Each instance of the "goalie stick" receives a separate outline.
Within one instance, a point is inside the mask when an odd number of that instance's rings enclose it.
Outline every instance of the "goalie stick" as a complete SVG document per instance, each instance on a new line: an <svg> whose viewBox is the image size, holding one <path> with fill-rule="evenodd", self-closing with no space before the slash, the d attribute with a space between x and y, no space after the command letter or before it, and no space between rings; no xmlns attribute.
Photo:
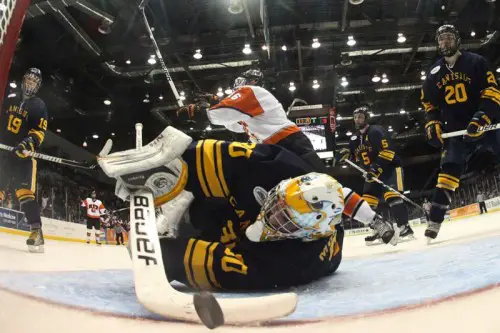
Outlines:
<svg viewBox="0 0 500 333"><path fill-rule="evenodd" d="M65 159L64 158L56 157L40 153L27 151L23 151L24 154L31 157L51 162L80 168L85 169L92 170L90 169L95 169L97 165L89 165L85 162L78 161ZM13 152L16 148L4 144L0 144L0 149Z"/></svg>
<svg viewBox="0 0 500 333"><path fill-rule="evenodd" d="M423 207L414 202L403 194L398 191L387 185L379 179L377 178L372 178L373 180L374 181L380 184L387 189L398 194L403 200L420 209L423 211L425 211ZM351 166L359 171L364 175L365 177L367 173L368 172L363 169L348 159L343 160Z"/></svg>
<svg viewBox="0 0 500 333"><path fill-rule="evenodd" d="M156 219L153 194L147 189L142 189L130 194L130 248L133 267L135 290L139 302L149 310L157 314L170 318L199 323L200 321L209 328L213 329L225 323L232 324L243 324L267 321L283 317L294 312L297 305L298 297L296 293L285 293L259 297L225 299L217 300L211 293L203 292L192 295L180 292L171 286L165 272L156 223ZM140 149L142 142L142 126L136 125L136 149Z"/></svg>
<svg viewBox="0 0 500 333"><path fill-rule="evenodd" d="M442 137L443 139L448 138L455 137L467 134L467 131L465 130L459 130L461 131L456 131L442 134ZM487 125L479 128L478 131L478 132L483 131L490 131L500 129L500 123L496 123L496 124Z"/></svg>

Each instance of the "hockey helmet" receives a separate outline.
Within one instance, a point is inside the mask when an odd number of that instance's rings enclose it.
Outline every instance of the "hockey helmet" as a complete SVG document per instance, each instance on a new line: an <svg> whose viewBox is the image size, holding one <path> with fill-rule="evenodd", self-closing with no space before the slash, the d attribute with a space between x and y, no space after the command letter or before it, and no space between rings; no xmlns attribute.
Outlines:
<svg viewBox="0 0 500 333"><path fill-rule="evenodd" d="M260 70L256 69L250 69L240 74L235 80L233 85L233 89L237 89L241 87L242 86L249 85L258 86L262 86L264 78L263 74Z"/></svg>
<svg viewBox="0 0 500 333"><path fill-rule="evenodd" d="M332 236L336 231L335 226L341 222L341 217L344 207L344 199L342 187L334 178L328 175L315 172L282 181L269 192L255 223L247 228L246 235L250 240L255 242L285 239L300 239L305 242Z"/></svg>
<svg viewBox="0 0 500 333"><path fill-rule="evenodd" d="M41 71L37 68L30 68L25 74L23 78L22 85L22 91L25 97L31 97L33 96L37 93L41 86L42 82L42 76Z"/></svg>
<svg viewBox="0 0 500 333"><path fill-rule="evenodd" d="M354 110L353 113L353 118L355 125L356 129L361 129L365 127L368 123L370 115L370 111L368 107L364 106L363 107L359 107ZM365 115L363 120L359 119L360 118L355 116L360 114L361 114Z"/></svg>
<svg viewBox="0 0 500 333"><path fill-rule="evenodd" d="M452 56L459 50L461 42L459 31L452 25L447 24L439 27L436 32L435 38L438 45L438 49L440 54L446 57Z"/></svg>

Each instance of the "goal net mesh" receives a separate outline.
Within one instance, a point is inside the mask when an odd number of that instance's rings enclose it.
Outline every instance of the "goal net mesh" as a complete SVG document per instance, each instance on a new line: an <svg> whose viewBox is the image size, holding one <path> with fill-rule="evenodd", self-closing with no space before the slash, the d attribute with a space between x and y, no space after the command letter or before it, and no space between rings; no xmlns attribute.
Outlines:
<svg viewBox="0 0 500 333"><path fill-rule="evenodd" d="M13 56L16 49L17 42L23 21L25 15L30 3L30 0L0 0L0 106L3 100Z"/></svg>

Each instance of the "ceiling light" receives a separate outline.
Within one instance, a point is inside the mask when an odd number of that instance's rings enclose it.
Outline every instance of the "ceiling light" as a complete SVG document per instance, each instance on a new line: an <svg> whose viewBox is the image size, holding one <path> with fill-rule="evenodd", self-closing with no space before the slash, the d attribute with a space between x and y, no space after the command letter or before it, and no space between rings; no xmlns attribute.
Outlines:
<svg viewBox="0 0 500 333"><path fill-rule="evenodd" d="M337 133L335 133L335 137L338 138L339 136L339 134Z"/></svg>
<svg viewBox="0 0 500 333"><path fill-rule="evenodd" d="M497 73L500 73L500 68L499 66L496 70Z"/></svg>
<svg viewBox="0 0 500 333"><path fill-rule="evenodd" d="M443 11L446 9L445 5L442 5L441 8Z"/></svg>
<svg viewBox="0 0 500 333"><path fill-rule="evenodd" d="M102 102L106 105L110 105L111 103L112 102L108 99L106 99Z"/></svg>
<svg viewBox="0 0 500 333"><path fill-rule="evenodd" d="M353 36L348 36L348 38L347 45L350 46L354 46L356 43L356 41Z"/></svg>
<svg viewBox="0 0 500 333"><path fill-rule="evenodd" d="M393 128L391 127L389 127L388 132L393 132Z"/></svg>
<svg viewBox="0 0 500 333"><path fill-rule="evenodd" d="M159 97L159 100L163 100L163 96L161 94Z"/></svg>
<svg viewBox="0 0 500 333"><path fill-rule="evenodd" d="M347 131L349 132L346 132L347 137L348 136L352 136L352 132L351 131Z"/></svg>
<svg viewBox="0 0 500 333"><path fill-rule="evenodd" d="M342 116L339 115L335 118L338 120L342 120L343 119Z"/></svg>
<svg viewBox="0 0 500 333"><path fill-rule="evenodd" d="M318 38L314 38L312 44L312 48L318 48L322 45L319 42Z"/></svg>
<svg viewBox="0 0 500 333"><path fill-rule="evenodd" d="M475 31L471 31L470 36L473 37L476 35Z"/></svg>
<svg viewBox="0 0 500 333"><path fill-rule="evenodd" d="M418 110L421 111L422 109L422 107L419 107Z"/></svg>
<svg viewBox="0 0 500 333"><path fill-rule="evenodd" d="M61 133L61 129L56 129L57 134L58 133Z"/></svg>
<svg viewBox="0 0 500 333"><path fill-rule="evenodd" d="M268 50L268 46L264 44L263 46L262 44L262 50L264 50L264 51Z"/></svg>
<svg viewBox="0 0 500 333"><path fill-rule="evenodd" d="M384 74L386 73L382 74L382 80L381 80L384 84L389 82L389 79L388 79L386 74Z"/></svg>
<svg viewBox="0 0 500 333"><path fill-rule="evenodd" d="M224 92L226 92L224 93L228 95L232 94L233 91L228 87Z"/></svg>
<svg viewBox="0 0 500 333"><path fill-rule="evenodd" d="M10 87L13 88L17 88L17 84L13 81L11 82L10 83Z"/></svg>
<svg viewBox="0 0 500 333"><path fill-rule="evenodd" d="M222 87L219 87L216 95L219 97L223 97L224 94L223 91Z"/></svg>
<svg viewBox="0 0 500 333"><path fill-rule="evenodd" d="M425 80L426 79L426 75L425 71L421 71L421 80Z"/></svg>
<svg viewBox="0 0 500 333"><path fill-rule="evenodd" d="M404 33L398 33L398 35L397 42L400 43L404 43L406 41L406 37L402 34Z"/></svg>
<svg viewBox="0 0 500 333"><path fill-rule="evenodd" d="M349 55L348 53L343 53L341 56L341 65L346 66L348 66L352 64L352 60L350 60Z"/></svg>
<svg viewBox="0 0 500 333"><path fill-rule="evenodd" d="M288 46L284 45L280 48L284 51L287 51L287 47Z"/></svg>
<svg viewBox="0 0 500 333"><path fill-rule="evenodd" d="M249 55L247 54L251 54L252 51L250 47L250 44L245 44L245 46L243 50L242 51L243 53Z"/></svg>
<svg viewBox="0 0 500 333"><path fill-rule="evenodd" d="M409 128L406 124L405 127L405 129L408 129Z"/></svg>
<svg viewBox="0 0 500 333"><path fill-rule="evenodd" d="M96 134L94 134L93 133L92 138L97 139L100 137Z"/></svg>
<svg viewBox="0 0 500 333"><path fill-rule="evenodd" d="M347 168L347 165L342 165L341 168L345 168L343 169Z"/></svg>
<svg viewBox="0 0 500 333"><path fill-rule="evenodd" d="M181 90L179 99L182 101L184 101L186 99L185 94L185 93L186 92L182 91Z"/></svg>
<svg viewBox="0 0 500 333"><path fill-rule="evenodd" d="M202 58L201 50L200 49L196 49L194 54L193 57L198 60Z"/></svg>
<svg viewBox="0 0 500 333"><path fill-rule="evenodd" d="M143 98L143 103L149 103L150 102L149 98L149 94L146 94L144 100Z"/></svg>
<svg viewBox="0 0 500 333"><path fill-rule="evenodd" d="M148 59L148 63L151 65L157 64L156 63L156 59L152 57Z"/></svg>
<svg viewBox="0 0 500 333"><path fill-rule="evenodd" d="M381 80L380 76L377 75L379 74L375 74L372 79L373 80L371 81L376 83L380 81Z"/></svg>
<svg viewBox="0 0 500 333"><path fill-rule="evenodd" d="M124 62L126 62L126 64L130 65L131 64L131 60L129 59L128 59Z"/></svg>
<svg viewBox="0 0 500 333"><path fill-rule="evenodd" d="M348 86L349 83L348 82L346 78L347 77L342 77L341 80L341 85L344 87Z"/></svg>
<svg viewBox="0 0 500 333"><path fill-rule="evenodd" d="M314 89L318 89L320 86L318 82L318 80L313 80L313 83L312 88Z"/></svg>
<svg viewBox="0 0 500 333"><path fill-rule="evenodd" d="M230 4L228 8L228 10L231 14L235 15L240 14L243 12L243 6L240 0L230 0Z"/></svg>
<svg viewBox="0 0 500 333"><path fill-rule="evenodd" d="M193 127L190 127L191 132L193 129Z"/></svg>
<svg viewBox="0 0 500 333"><path fill-rule="evenodd" d="M400 114L404 114L407 112L403 109L401 109L400 112Z"/></svg>
<svg viewBox="0 0 500 333"><path fill-rule="evenodd" d="M8 95L8 98L11 98L16 97L16 93L12 93Z"/></svg>
<svg viewBox="0 0 500 333"><path fill-rule="evenodd" d="M206 128L207 131L211 131L212 129L210 125L209 124Z"/></svg>
<svg viewBox="0 0 500 333"><path fill-rule="evenodd" d="M288 90L289 89L291 91L295 91L296 89L295 84L294 86L294 82L290 82Z"/></svg>
<svg viewBox="0 0 500 333"><path fill-rule="evenodd" d="M82 145L83 147L87 147L87 143L85 140Z"/></svg>
<svg viewBox="0 0 500 333"><path fill-rule="evenodd" d="M115 136L115 133L113 132L112 131L111 136Z"/></svg>
<svg viewBox="0 0 500 333"><path fill-rule="evenodd" d="M101 34L106 35L108 35L112 31L111 29L112 21L107 20L109 19L104 19L99 27L98 26L98 30Z"/></svg>
<svg viewBox="0 0 500 333"><path fill-rule="evenodd" d="M372 112L369 113L370 117L374 117L376 115Z"/></svg>

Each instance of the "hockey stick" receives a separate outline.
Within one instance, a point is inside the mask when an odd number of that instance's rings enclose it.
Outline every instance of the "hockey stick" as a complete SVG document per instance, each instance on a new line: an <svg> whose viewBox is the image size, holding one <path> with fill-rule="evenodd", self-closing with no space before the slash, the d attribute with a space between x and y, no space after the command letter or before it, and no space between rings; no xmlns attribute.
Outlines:
<svg viewBox="0 0 500 333"><path fill-rule="evenodd" d="M140 4L139 3L139 8L142 12L143 20L149 35L149 37L155 49L156 55L161 65L163 71L165 75L179 107L184 106L179 94L171 77L167 67L164 61L157 43L155 39L145 13L145 7L147 0L142 0Z"/></svg>
<svg viewBox="0 0 500 333"><path fill-rule="evenodd" d="M297 103L302 103L303 105L307 105L309 104L305 101L301 99L297 98L295 98L290 105L287 110L286 114L288 117L292 109L295 105Z"/></svg>
<svg viewBox="0 0 500 333"><path fill-rule="evenodd" d="M51 162L66 165L90 170L95 169L97 165L89 165L85 162L70 160L52 156L40 153L35 152L23 151L24 154L31 157ZM4 144L0 144L0 149L13 152L16 148Z"/></svg>
<svg viewBox="0 0 500 333"><path fill-rule="evenodd" d="M372 178L373 180L374 181L378 183L387 189L398 194L403 200L420 209L425 211L422 207L414 202L403 194L398 191L387 185L379 179L377 178ZM346 159L345 162L362 173L364 177L365 176L369 173L348 159Z"/></svg>
<svg viewBox="0 0 500 333"><path fill-rule="evenodd" d="M448 138L455 137L467 134L467 131L465 130L459 130L461 131L456 131L442 134L442 137L443 139ZM500 123L496 123L496 124L487 125L479 128L477 132L486 131L484 132L489 131L500 129Z"/></svg>

